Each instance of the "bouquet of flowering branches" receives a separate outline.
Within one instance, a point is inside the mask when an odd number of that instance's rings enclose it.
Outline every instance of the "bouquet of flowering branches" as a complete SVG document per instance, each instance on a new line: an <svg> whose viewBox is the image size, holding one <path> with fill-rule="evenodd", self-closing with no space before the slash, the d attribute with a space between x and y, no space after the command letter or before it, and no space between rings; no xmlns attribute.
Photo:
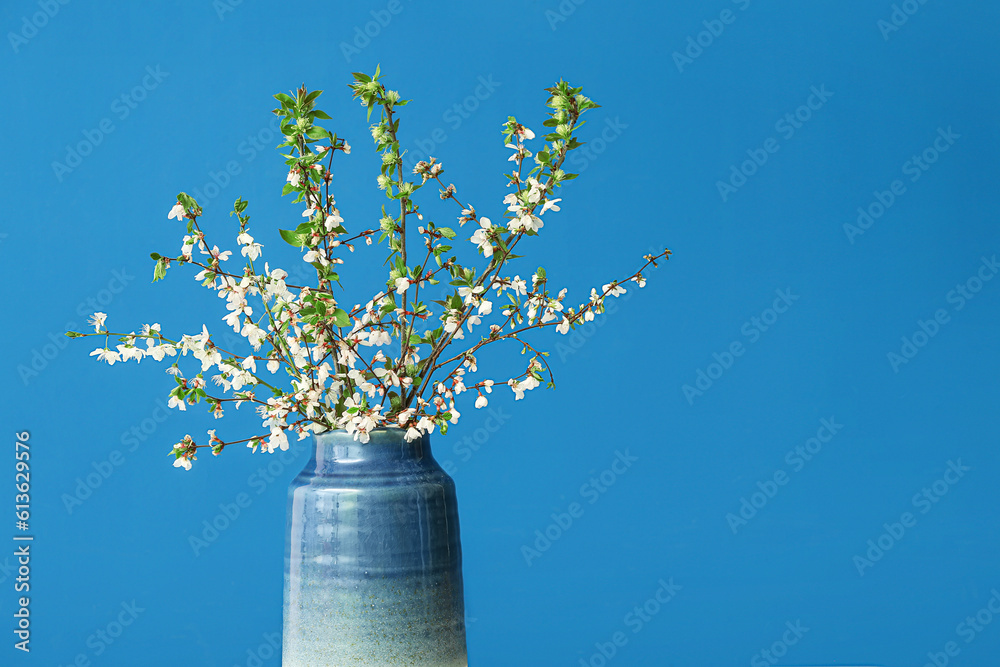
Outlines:
<svg viewBox="0 0 1000 667"><path fill-rule="evenodd" d="M279 233L315 269L316 285L289 284L287 271L259 262L263 248L250 233L247 202L238 198L231 213L240 221L236 238L246 265L230 269L232 252L211 244L198 221L204 211L192 197L181 192L168 217L187 224L179 257L155 254L154 282L164 277L171 266L189 264L200 268L194 278L226 300L225 323L248 341L246 353L221 348L204 324L200 333L172 339L162 334L160 324L144 325L139 333L113 333L105 327L106 314L93 314L94 333L66 332L71 337L104 336L104 344L90 354L105 362L175 359L167 370L175 380L168 405L182 410L203 400L215 417L222 417L225 405L253 404L263 421L264 433L228 442L209 429L207 443L199 445L189 434L173 447L174 465L189 470L199 448L210 448L216 456L230 445L244 443L254 451L287 450L289 437L342 428L362 442L378 427L398 427L410 441L459 421L458 395L475 393L474 407L483 408L496 384L506 384L518 399L544 382L554 387L546 356L524 338L529 331L550 327L563 334L603 312L605 298L625 294L627 281L644 287L643 270L670 255L669 250L644 256L645 263L634 274L592 289L588 300L575 307L566 306L566 288L552 294L544 267L527 279L504 274L518 244L542 230L544 214L560 210L556 189L577 176L561 169L569 152L584 144L576 138L585 112L599 106L563 80L549 89L546 143L533 153L528 146L536 135L512 116L503 125L504 143L512 152L503 224L496 224L459 198L455 185L444 185L442 164L435 159L417 162L411 174L404 173L397 113L408 101L383 85L378 68L373 76L354 73L353 96L379 118L370 130L383 164L376 181L389 200L377 228L351 232L335 203L331 166L336 153L351 154L349 143L316 123L332 118L314 105L322 91L300 90L276 96L284 141L279 147L290 170L283 191L304 207L299 226ZM374 236L388 250L386 284L364 304L349 307L339 300L339 266L357 242L372 245ZM470 223L479 266L460 263L451 244L461 233L426 219L416 200L432 184L441 200L456 202L458 228ZM498 380L477 377L477 351L501 340L514 342L529 359L521 373ZM177 361L190 353L200 364L200 372L188 378ZM450 287L441 299L425 303L428 290L446 280ZM283 370L291 384L283 388L277 374ZM108 344L112 335L119 341L113 350Z"/></svg>

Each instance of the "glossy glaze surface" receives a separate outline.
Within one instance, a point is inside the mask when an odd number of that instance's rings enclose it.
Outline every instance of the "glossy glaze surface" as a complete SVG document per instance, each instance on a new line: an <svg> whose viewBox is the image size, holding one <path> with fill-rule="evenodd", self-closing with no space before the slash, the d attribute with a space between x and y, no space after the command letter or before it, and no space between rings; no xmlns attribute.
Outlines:
<svg viewBox="0 0 1000 667"><path fill-rule="evenodd" d="M314 456L289 487L285 577L283 648L283 667L354 667L364 665L434 667L463 667L467 665L458 516L454 483L431 456L429 436L407 444L400 429L382 429L372 433L370 443L361 444L342 431L316 435Z"/></svg>

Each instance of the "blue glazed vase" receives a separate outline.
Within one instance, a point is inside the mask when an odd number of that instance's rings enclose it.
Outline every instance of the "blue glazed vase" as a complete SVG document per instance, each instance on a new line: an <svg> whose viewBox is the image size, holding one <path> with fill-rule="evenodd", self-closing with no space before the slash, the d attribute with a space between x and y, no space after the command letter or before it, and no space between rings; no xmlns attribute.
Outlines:
<svg viewBox="0 0 1000 667"><path fill-rule="evenodd" d="M431 455L429 436L407 443L401 429L374 430L364 445L342 430L314 435L315 451L310 461L289 486L285 567L282 667L358 667L362 666L467 667L461 554L455 485Z"/></svg>

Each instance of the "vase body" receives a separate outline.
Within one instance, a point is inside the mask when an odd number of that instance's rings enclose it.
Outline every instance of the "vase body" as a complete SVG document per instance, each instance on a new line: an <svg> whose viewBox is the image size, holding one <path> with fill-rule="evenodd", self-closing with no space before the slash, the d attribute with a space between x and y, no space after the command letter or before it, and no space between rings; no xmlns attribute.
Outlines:
<svg viewBox="0 0 1000 667"><path fill-rule="evenodd" d="M407 443L401 429L377 429L364 445L342 430L314 435L314 456L289 487L286 539L282 667L357 667L363 666L467 667L461 554L455 484L431 456L429 436Z"/></svg>

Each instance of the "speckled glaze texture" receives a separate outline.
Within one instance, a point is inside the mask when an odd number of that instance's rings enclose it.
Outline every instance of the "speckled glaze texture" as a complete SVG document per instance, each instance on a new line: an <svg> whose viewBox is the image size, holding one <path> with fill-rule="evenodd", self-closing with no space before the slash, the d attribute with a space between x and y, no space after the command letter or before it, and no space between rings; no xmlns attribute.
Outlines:
<svg viewBox="0 0 1000 667"><path fill-rule="evenodd" d="M316 435L314 456L289 487L285 573L282 667L467 667L458 513L454 483L431 456L429 436L407 444L400 429L378 429L364 445L342 431Z"/></svg>

